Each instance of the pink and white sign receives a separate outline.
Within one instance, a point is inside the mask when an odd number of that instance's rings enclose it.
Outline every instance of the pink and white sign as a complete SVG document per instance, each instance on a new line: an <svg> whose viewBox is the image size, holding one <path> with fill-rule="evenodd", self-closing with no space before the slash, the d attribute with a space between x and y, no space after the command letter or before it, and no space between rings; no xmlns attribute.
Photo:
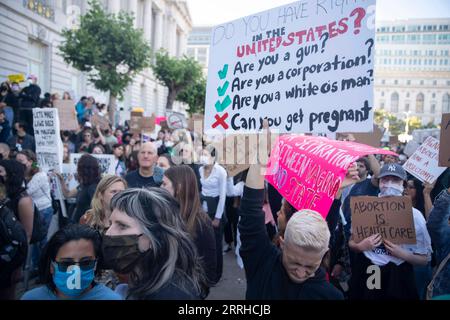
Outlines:
<svg viewBox="0 0 450 320"><path fill-rule="evenodd" d="M429 136L423 143L412 155L403 166L405 170L420 180L431 184L436 181L439 176L444 172L446 168L438 166L439 154L439 147L440 145L439 140L431 136Z"/></svg>
<svg viewBox="0 0 450 320"><path fill-rule="evenodd" d="M316 211L326 218L334 198L345 176L349 166L362 156L370 154L386 154L397 155L393 152L353 142L329 140L323 137L318 137L294 135L286 135L278 138L275 148L272 150L266 174L266 180L273 185L288 202L298 210L309 209Z"/></svg>

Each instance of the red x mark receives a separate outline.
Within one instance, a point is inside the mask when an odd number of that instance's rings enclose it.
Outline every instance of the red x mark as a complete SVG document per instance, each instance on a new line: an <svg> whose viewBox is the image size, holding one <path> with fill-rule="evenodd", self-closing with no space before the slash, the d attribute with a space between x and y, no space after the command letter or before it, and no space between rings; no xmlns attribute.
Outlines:
<svg viewBox="0 0 450 320"><path fill-rule="evenodd" d="M228 115L228 113L225 113L221 118L217 113L215 116L216 121L212 126L212 128L216 128L219 124L220 125L225 129L228 129L229 125L224 121L227 119Z"/></svg>

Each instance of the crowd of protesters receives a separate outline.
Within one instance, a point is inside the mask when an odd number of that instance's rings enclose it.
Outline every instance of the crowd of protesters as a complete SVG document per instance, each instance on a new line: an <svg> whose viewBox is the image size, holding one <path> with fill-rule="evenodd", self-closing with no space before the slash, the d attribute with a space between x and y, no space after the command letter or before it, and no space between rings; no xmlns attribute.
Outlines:
<svg viewBox="0 0 450 320"><path fill-rule="evenodd" d="M220 150L202 145L198 149L192 142L197 135L186 129L175 132L165 127L151 141L143 141L141 134L132 134L128 123L115 127L101 128L92 124L91 118L93 114L107 115L108 106L96 102L93 97L83 97L73 106L79 125L76 131L61 131L65 163L69 163L70 153L83 153L76 166L77 188L69 190L63 178L59 176L68 211L64 224L60 220L56 230L50 231L51 220L61 212L50 182L51 173L40 170L37 159L32 122L32 108L51 107L59 94L45 94L42 100L36 77L30 77L28 86L20 90L19 84L6 82L1 85L0 120L0 209L17 218L8 221L16 232L9 235L2 229L1 255L11 259L1 259L0 299L49 300L72 299L88 300L153 299L206 299L212 286L220 285L223 269L223 253L234 249L244 268L247 282L246 299L423 299L450 297L450 170L446 170L433 185L424 184L406 172L401 166L407 159L402 144L391 149L400 157L373 155L361 158L350 169L336 196L326 219L312 210L297 211L271 186L266 183L257 163L235 177L229 177L226 170L218 162ZM363 195L384 197L406 195L412 198L416 245L397 245L375 234L358 243L352 240L350 198ZM27 257L40 285L17 298L16 285L22 280ZM92 155L111 154L117 159L114 175L102 175L98 160ZM371 290L366 286L369 275L366 270L372 264L381 269L381 290ZM63 92L63 99L72 100L69 93ZM72 280L78 270L79 282ZM15 235L16 243L10 241Z"/></svg>

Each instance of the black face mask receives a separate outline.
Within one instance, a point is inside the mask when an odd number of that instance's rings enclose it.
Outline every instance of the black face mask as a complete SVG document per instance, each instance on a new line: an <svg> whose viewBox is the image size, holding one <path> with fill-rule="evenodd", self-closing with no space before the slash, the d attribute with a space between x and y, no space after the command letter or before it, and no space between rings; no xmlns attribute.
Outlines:
<svg viewBox="0 0 450 320"><path fill-rule="evenodd" d="M139 250L138 243L139 237L144 234L139 235L103 236L102 248L105 268L110 269L122 274L126 274L132 271L144 253Z"/></svg>

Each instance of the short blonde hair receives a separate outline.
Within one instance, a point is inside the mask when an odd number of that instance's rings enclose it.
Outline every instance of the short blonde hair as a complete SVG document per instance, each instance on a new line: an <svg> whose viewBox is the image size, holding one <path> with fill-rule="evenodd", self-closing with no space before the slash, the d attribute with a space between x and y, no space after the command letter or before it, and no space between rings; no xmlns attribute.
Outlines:
<svg viewBox="0 0 450 320"><path fill-rule="evenodd" d="M307 250L313 250L324 254L328 249L330 237L330 233L327 222L324 219L320 214L314 211L305 209L294 213L287 223L285 234L285 242L299 246Z"/></svg>

